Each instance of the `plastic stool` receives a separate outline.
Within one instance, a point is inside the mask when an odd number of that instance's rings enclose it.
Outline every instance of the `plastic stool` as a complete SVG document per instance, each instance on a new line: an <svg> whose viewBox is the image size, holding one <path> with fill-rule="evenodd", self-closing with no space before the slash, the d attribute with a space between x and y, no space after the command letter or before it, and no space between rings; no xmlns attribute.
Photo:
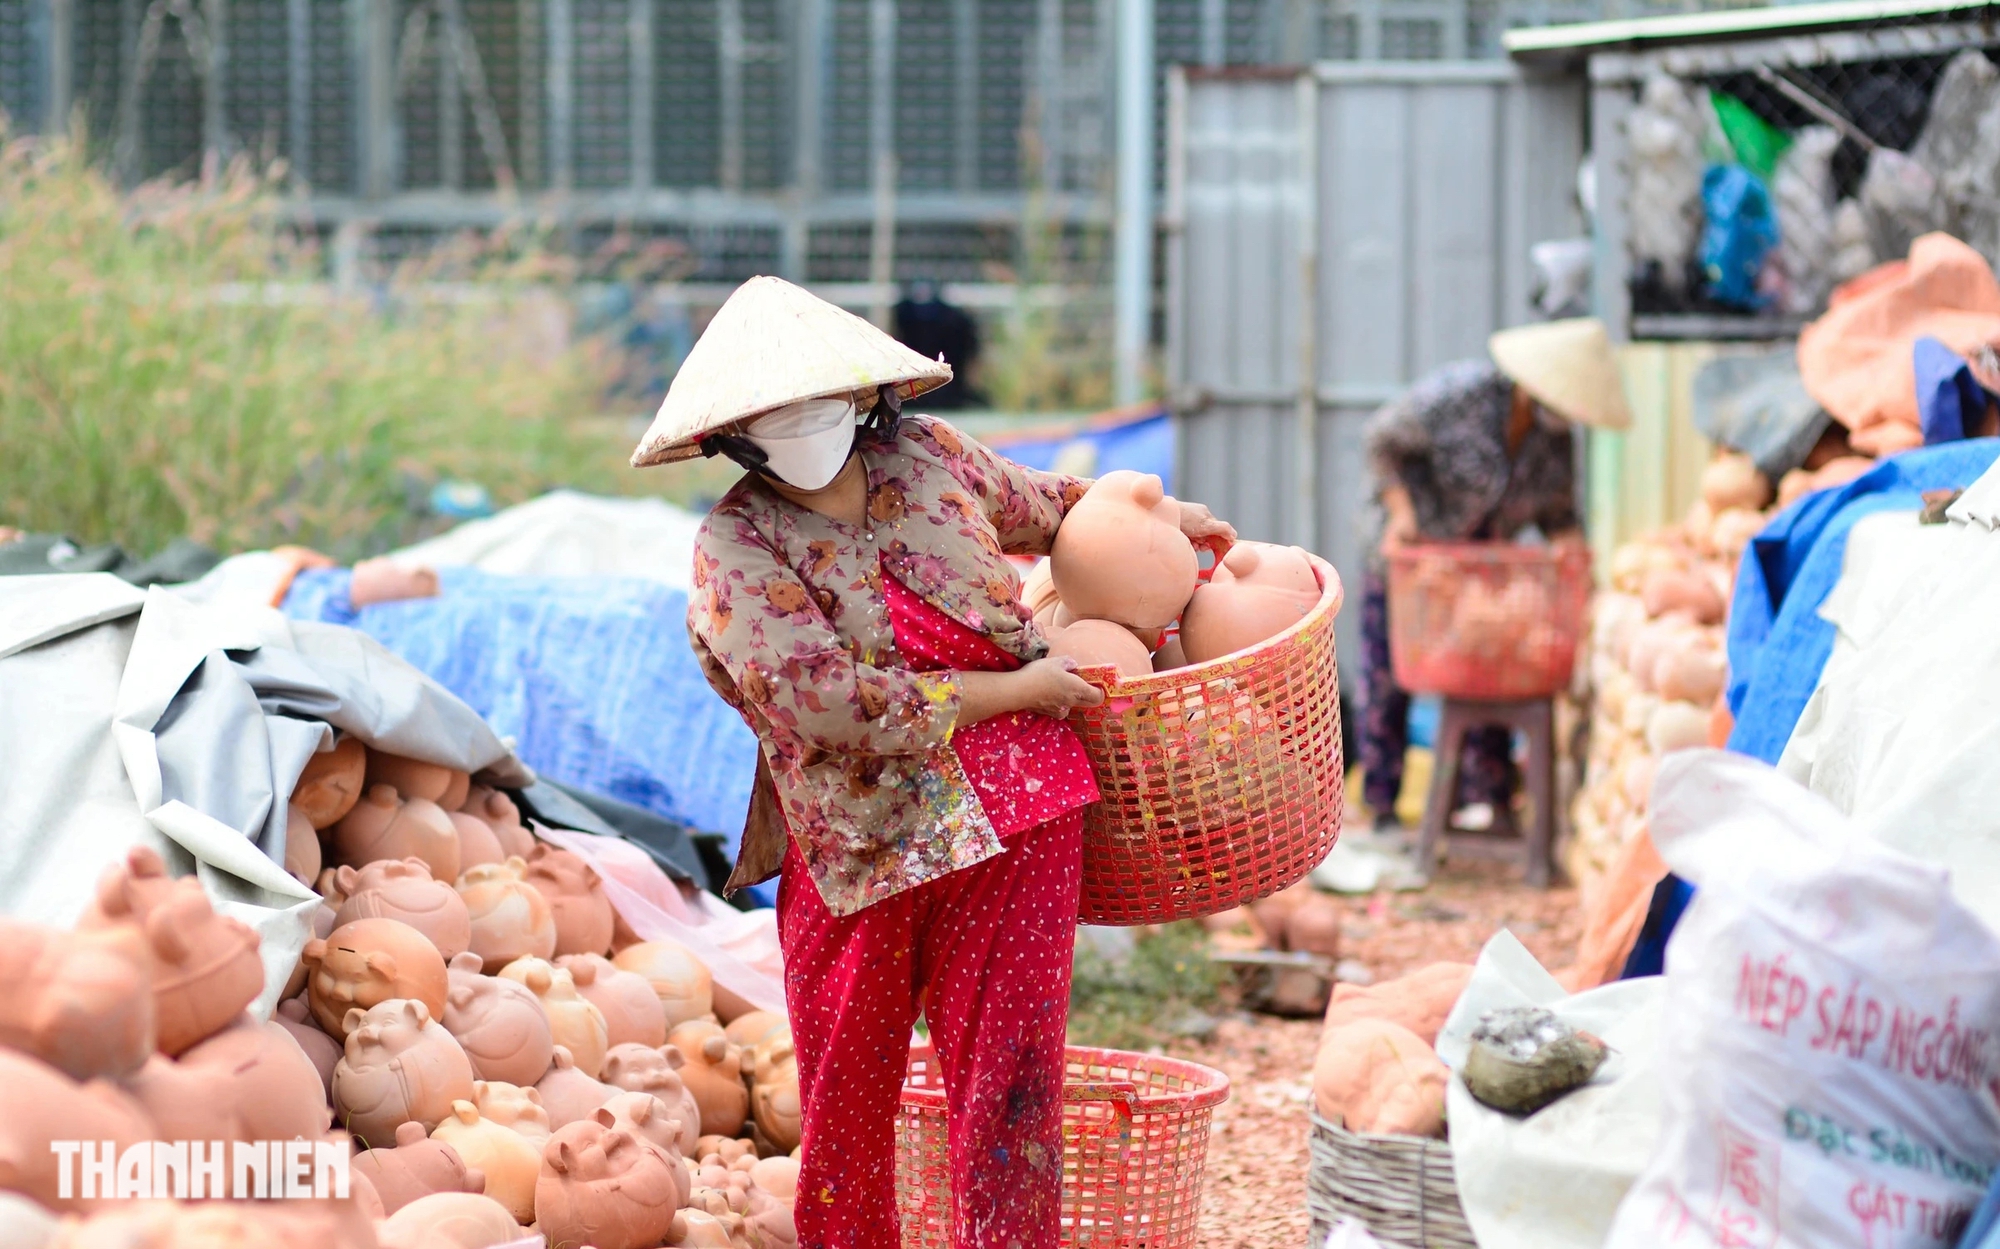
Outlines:
<svg viewBox="0 0 2000 1249"><path fill-rule="evenodd" d="M1526 883L1533 888L1547 888L1551 879L1554 817L1554 750L1553 701L1549 698L1508 701L1486 701L1445 698L1438 732L1433 774L1418 843L1418 863L1425 872L1432 870L1439 845L1477 855L1523 858ZM1523 733L1528 743L1525 775L1533 818L1521 837L1478 834L1453 834L1448 831L1464 738L1469 729L1496 724Z"/></svg>

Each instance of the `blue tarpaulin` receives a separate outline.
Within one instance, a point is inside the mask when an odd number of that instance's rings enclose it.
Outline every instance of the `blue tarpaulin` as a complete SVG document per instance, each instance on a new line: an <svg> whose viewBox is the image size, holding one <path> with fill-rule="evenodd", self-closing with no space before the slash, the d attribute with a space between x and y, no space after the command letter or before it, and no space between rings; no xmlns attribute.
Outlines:
<svg viewBox="0 0 2000 1249"><path fill-rule="evenodd" d="M1174 430L1165 411L1152 410L1127 419L1107 419L1057 433L1030 431L1018 435L994 433L980 439L997 452L1029 468L1051 470L1065 451L1082 442L1092 450L1087 475L1123 469L1160 476L1170 494L1174 488Z"/></svg>
<svg viewBox="0 0 2000 1249"><path fill-rule="evenodd" d="M347 570L307 570L296 578L283 605L288 616L352 624L448 687L515 743L516 754L539 774L563 784L611 797L703 832L723 835L733 856L752 788L757 746L748 726L709 687L696 662L685 631L686 594L652 582L611 577L519 577L443 568L440 596L353 609L347 599Z"/></svg>
<svg viewBox="0 0 2000 1249"><path fill-rule="evenodd" d="M1729 703L1736 720L1728 748L1776 764L1831 654L1835 630L1817 612L1841 576L1848 534L1860 519L1881 512L1920 509L1922 491L1970 486L2000 455L2000 439L1977 439L1912 450L1889 458L1846 486L1808 496L1775 518L1752 541L1740 565L1728 623Z"/></svg>

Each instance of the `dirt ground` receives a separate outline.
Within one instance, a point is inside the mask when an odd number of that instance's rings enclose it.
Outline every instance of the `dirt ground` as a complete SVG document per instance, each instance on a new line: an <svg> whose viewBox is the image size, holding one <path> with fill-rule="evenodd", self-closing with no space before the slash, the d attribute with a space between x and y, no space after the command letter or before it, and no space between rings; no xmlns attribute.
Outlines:
<svg viewBox="0 0 2000 1249"><path fill-rule="evenodd" d="M1211 1040L1178 1042L1169 1052L1225 1071L1232 1081L1231 1099L1216 1111L1205 1179L1199 1241L1200 1249L1302 1249L1307 1241L1306 1181L1311 1069L1320 1031L1319 1021L1240 1015L1224 1020ZM1343 927L1343 958L1358 961L1378 983L1438 961L1473 962L1484 942L1503 926L1509 928L1552 971L1572 960L1582 925L1574 888L1528 889L1503 867L1453 864L1424 891L1344 900L1350 913Z"/></svg>

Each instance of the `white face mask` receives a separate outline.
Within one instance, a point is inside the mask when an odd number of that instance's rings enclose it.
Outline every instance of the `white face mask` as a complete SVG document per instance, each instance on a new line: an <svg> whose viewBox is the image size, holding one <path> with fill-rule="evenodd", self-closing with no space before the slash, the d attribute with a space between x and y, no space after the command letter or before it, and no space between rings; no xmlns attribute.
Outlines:
<svg viewBox="0 0 2000 1249"><path fill-rule="evenodd" d="M854 406L847 398L807 400L777 409L753 421L744 436L766 454L768 471L787 484L801 490L814 491L824 488L840 473L852 451L857 420Z"/></svg>

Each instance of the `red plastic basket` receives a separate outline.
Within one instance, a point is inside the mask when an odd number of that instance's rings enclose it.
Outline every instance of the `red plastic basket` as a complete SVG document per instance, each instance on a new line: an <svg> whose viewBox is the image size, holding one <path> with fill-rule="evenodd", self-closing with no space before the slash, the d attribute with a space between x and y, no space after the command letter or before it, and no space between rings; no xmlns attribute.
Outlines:
<svg viewBox="0 0 2000 1249"><path fill-rule="evenodd" d="M1062 1245L1090 1249L1181 1249L1193 1246L1213 1109L1227 1099L1230 1083L1224 1073L1181 1059L1070 1045L1067 1054L1063 1115ZM913 1048L897 1119L897 1198L903 1249L951 1246L952 1195L946 1100L940 1070L929 1047Z"/></svg>
<svg viewBox="0 0 2000 1249"><path fill-rule="evenodd" d="M1272 894L1302 879L1325 858L1340 833L1345 792L1334 621L1344 597L1340 577L1330 564L1313 557L1323 596L1309 614L1275 638L1209 662L1122 682L1107 668L1082 673L1106 689L1106 702L1070 716L1091 760L1102 798L1085 815L1081 919L1097 925L1155 924L1216 914Z"/></svg>
<svg viewBox="0 0 2000 1249"><path fill-rule="evenodd" d="M1442 543L1405 546L1389 555L1388 608L1392 664L1397 683L1408 691L1494 701L1546 697L1569 685L1586 614L1590 584L1590 552L1581 546L1535 547L1498 543Z"/></svg>

